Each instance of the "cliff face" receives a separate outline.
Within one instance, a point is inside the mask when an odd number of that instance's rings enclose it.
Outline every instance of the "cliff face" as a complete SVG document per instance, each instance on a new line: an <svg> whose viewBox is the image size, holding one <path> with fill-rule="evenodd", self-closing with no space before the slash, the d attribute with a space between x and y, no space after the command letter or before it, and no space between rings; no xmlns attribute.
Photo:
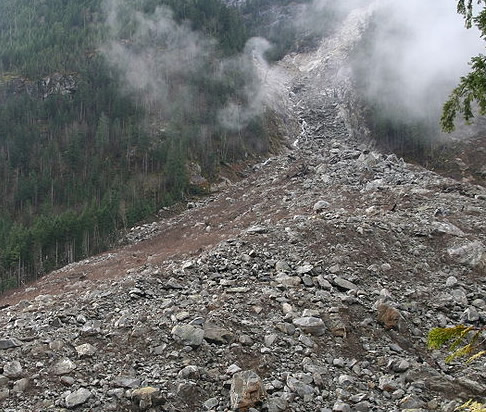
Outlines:
<svg viewBox="0 0 486 412"><path fill-rule="evenodd" d="M131 230L130 245L56 271L38 282L0 299L0 400L3 410L166 411L389 411L426 410L453 411L459 399L485 396L486 382L482 366L443 363L445 353L427 351L424 338L431 327L455 324L485 325L486 313L484 277L486 269L486 191L483 187L445 177L375 150L356 128L361 115L354 110L347 54L364 28L371 9L364 8L351 13L339 31L312 53L291 55L267 73L268 91L280 86L280 103L300 126L300 130L289 126L286 151L237 172L241 175L218 193L187 205L188 209L177 215L166 209L160 221Z"/></svg>

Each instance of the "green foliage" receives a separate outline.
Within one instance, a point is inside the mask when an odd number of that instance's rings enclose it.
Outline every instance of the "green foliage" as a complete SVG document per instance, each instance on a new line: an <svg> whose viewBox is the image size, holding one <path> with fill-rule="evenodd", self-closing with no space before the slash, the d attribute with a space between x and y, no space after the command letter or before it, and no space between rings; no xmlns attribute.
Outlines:
<svg viewBox="0 0 486 412"><path fill-rule="evenodd" d="M442 129L447 132L451 132L455 130L454 121L459 113L466 121L470 121L474 117L473 102L477 103L479 114L486 115L486 56L481 54L471 59L471 71L460 79L458 86L453 90L443 107L441 122ZM474 0L459 0L457 6L458 13L464 16L466 27L471 28L474 24L479 30L482 38L486 39L486 0L478 0L476 4L483 5L483 9L475 15L474 12Z"/></svg>
<svg viewBox="0 0 486 412"><path fill-rule="evenodd" d="M454 410L460 411L471 412L486 412L486 407L484 404L471 400L468 401Z"/></svg>
<svg viewBox="0 0 486 412"><path fill-rule="evenodd" d="M174 20L215 39L215 51L202 70L187 76L169 79L169 90L182 90L186 84L194 91L190 105L181 98L171 100L171 116L161 119L155 112L166 108L153 107L141 98L136 99L124 92L124 80L105 60L99 49L111 35L105 24L106 17L100 0L11 0L0 2L0 194L0 291L35 278L56 267L104 250L113 242L117 230L132 225L170 203L181 199L190 190L186 167L188 160L199 162L206 176L215 174L220 162L243 157L249 151L255 152L266 149L263 120L258 118L248 128L234 134L222 129L218 121L218 111L230 100L244 104L247 97L243 91L248 80L247 73L237 69L227 76L213 76L219 66L220 58L234 55L243 49L249 35L237 10L229 8L219 0L155 0L127 1L131 11L121 38L113 39L132 45L133 11L151 14L159 6L172 7ZM76 87L70 93L48 89L55 79L73 79ZM179 103L186 103L192 110L176 110Z"/></svg>
<svg viewBox="0 0 486 412"><path fill-rule="evenodd" d="M467 362L471 362L485 355L486 353L482 348L484 341L483 332L484 334L485 329L471 326L457 325L456 326L444 328L434 328L429 333L427 341L429 349L438 349L442 347L446 344L449 344L449 349L451 353L446 357L446 362L451 362L456 359L460 358L467 357Z"/></svg>
<svg viewBox="0 0 486 412"><path fill-rule="evenodd" d="M427 342L429 349L439 349L448 343L450 353L445 360L448 363L460 358L467 357L466 363L472 362L485 356L486 352L483 348L485 341L484 334L486 328L460 325L456 325L452 327L440 328L435 328L430 331L428 335ZM472 400L468 401L454 410L469 412L486 412L486 405Z"/></svg>

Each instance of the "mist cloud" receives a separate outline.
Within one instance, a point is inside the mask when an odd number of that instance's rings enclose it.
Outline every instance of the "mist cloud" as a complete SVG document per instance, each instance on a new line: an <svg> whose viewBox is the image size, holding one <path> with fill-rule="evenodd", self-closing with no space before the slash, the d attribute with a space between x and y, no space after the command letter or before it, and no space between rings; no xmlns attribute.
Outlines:
<svg viewBox="0 0 486 412"><path fill-rule="evenodd" d="M261 91L261 79L257 74L258 65L263 63L263 52L270 46L262 39L251 39L242 54L230 58L222 59L218 56L216 41L202 33L194 31L188 23L179 23L174 20L172 10L165 6L157 7L153 14L146 14L135 10L126 0L106 0L104 4L106 15L106 23L110 32L110 40L103 45L101 50L110 65L120 73L124 91L142 104L153 115L159 115L159 120L166 121L176 116L190 115L197 111L204 98L198 88L196 79L203 77L216 81L224 81L232 76L244 77L244 83L236 96L219 109L218 118L222 126L232 130L244 128L252 118L261 114L265 107Z"/></svg>
<svg viewBox="0 0 486 412"><path fill-rule="evenodd" d="M461 76L468 72L468 62L472 56L481 52L484 48L484 43L476 29L469 30L465 29L462 17L456 13L455 2L446 2L442 0L415 0L399 1L383 0L374 2L378 4L375 19L375 34L374 39L364 63L369 66L366 91L368 98L382 101L385 106L398 107L406 111L408 115L420 118L432 112L439 112L443 103Z"/></svg>
<svg viewBox="0 0 486 412"><path fill-rule="evenodd" d="M271 69L265 59L264 55L272 46L266 39L260 38L252 38L247 43L243 54L232 59L228 59L222 63L223 71L232 71L238 68L244 72L250 74L251 78L246 82L243 92L246 98L246 104L242 106L239 102L231 101L219 112L219 119L221 124L226 128L233 131L238 130L247 125L250 121L263 112L265 106L266 100L265 74Z"/></svg>

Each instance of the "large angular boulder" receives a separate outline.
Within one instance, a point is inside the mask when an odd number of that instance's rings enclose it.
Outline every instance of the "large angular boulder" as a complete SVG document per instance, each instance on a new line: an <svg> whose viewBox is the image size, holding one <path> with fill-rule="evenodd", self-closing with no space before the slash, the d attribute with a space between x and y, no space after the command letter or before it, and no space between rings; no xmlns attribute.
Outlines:
<svg viewBox="0 0 486 412"><path fill-rule="evenodd" d="M204 337L204 331L202 328L191 325L176 325L172 330L172 335L175 340L180 343L187 346L196 347L200 346L202 344Z"/></svg>
<svg viewBox="0 0 486 412"><path fill-rule="evenodd" d="M91 392L87 389L85 388L81 388L76 391L68 395L65 400L67 408L71 409L83 404L92 396Z"/></svg>
<svg viewBox="0 0 486 412"><path fill-rule="evenodd" d="M233 377L230 393L231 405L232 409L238 411L245 412L250 408L254 407L262 402L266 398L266 394L262 380L255 372L251 370L236 373Z"/></svg>
<svg viewBox="0 0 486 412"><path fill-rule="evenodd" d="M310 316L312 317L305 317L297 318L293 320L293 325L299 328L306 333L308 333L317 336L323 335L326 331L326 327L322 319Z"/></svg>

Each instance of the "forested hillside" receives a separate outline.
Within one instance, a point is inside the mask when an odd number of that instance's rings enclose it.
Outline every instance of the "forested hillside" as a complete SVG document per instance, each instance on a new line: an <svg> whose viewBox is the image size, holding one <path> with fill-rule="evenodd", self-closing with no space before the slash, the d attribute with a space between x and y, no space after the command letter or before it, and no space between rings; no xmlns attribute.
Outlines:
<svg viewBox="0 0 486 412"><path fill-rule="evenodd" d="M237 11L218 0L148 0L103 2L92 0L13 0L0 3L0 291L34 278L51 269L103 250L112 240L116 230L127 227L190 192L204 187L192 185L187 166L190 161L205 179L214 178L221 162L268 150L269 135L265 112L251 101L253 93L258 87L252 67L245 55L245 44L250 36Z"/></svg>

